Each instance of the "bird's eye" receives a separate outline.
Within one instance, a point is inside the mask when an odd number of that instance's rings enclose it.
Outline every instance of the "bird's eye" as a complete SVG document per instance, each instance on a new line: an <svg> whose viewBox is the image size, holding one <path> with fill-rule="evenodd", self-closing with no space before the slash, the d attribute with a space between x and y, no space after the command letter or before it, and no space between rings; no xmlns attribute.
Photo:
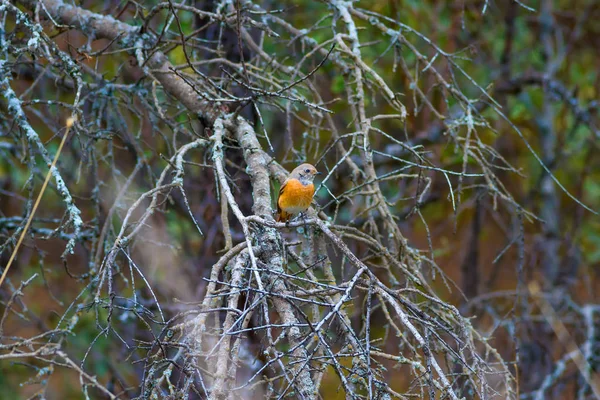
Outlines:
<svg viewBox="0 0 600 400"><path fill-rule="evenodd" d="M309 172L310 174L310 169L307 168L307 170L306 168L304 172L308 174Z"/></svg>

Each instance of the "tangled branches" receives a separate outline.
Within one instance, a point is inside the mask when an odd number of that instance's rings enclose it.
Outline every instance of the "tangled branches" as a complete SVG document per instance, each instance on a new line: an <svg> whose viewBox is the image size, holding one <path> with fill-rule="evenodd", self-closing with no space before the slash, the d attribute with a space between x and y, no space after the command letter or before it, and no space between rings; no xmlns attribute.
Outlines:
<svg viewBox="0 0 600 400"><path fill-rule="evenodd" d="M471 284L455 285L437 259L434 239L422 209L437 202L453 218L487 200L500 218L514 217L503 253L515 243L519 284L523 283L524 222L539 219L513 197L506 178L521 175L489 138L498 132L497 121L512 127L549 180L582 209L592 210L557 179L544 154L540 157L519 128L508 118L497 97L518 93L527 85L547 85L551 78L529 75L492 89L468 73L461 53L446 51L414 27L365 5L339 0L307 2L307 9L275 8L253 1L133 2L100 5L49 0L0 2L0 88L7 106L2 108L0 153L14 176L2 193L11 199L12 216L0 215L1 256L10 255L29 218L33 220L26 253L17 255L22 269L36 260L41 269L15 285L22 270L1 287L4 311L0 324L0 361L22 359L36 374L29 382L42 398L53 388L48 379L66 369L74 372L86 397L133 398L324 398L338 392L351 399L466 398L516 398L521 396L512 348L501 352L491 343L494 330L502 325L519 346L520 319L529 307L519 285L508 325L492 311L492 330L473 324L469 314L478 298L477 259L464 267ZM315 205L303 217L288 224L273 221L272 192L286 179L286 166L309 160L325 173ZM68 114L76 116L75 135L55 169L46 207L33 216L34 193L51 160L52 146ZM44 286L54 319L28 308L27 288L35 282ZM569 105L579 120L595 129L594 115L576 104ZM39 334L11 330L17 321L34 321ZM420 248L410 231L418 225L426 244ZM556 83L549 89L567 98L569 93ZM594 387L587 375L581 398ZM17 195L15 184L26 188L28 198ZM556 381L548 378L542 385L541 394ZM460 308L447 298L458 293ZM54 268L46 277L45 258ZM61 248L60 260L53 259L57 247ZM443 141L453 154L444 154Z"/></svg>

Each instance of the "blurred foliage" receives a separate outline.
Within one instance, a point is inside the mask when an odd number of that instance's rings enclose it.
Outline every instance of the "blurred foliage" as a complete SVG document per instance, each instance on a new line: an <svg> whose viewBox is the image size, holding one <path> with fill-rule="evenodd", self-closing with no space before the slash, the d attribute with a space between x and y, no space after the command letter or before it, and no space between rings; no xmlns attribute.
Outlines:
<svg viewBox="0 0 600 400"><path fill-rule="evenodd" d="M463 1L371 0L354 2L355 7L371 10L414 29L422 35L403 30L416 48L432 60L436 53L423 37L454 57L454 68L440 55L431 64L471 99L477 98L490 105L478 88L484 88L500 105L501 110L523 134L523 138L495 112L483 110L488 126L478 126L478 140L494 149L522 175L497 168L495 172L519 205L539 216L545 203L540 182L546 173L524 144L526 140L567 190L593 210L600 210L600 167L598 122L600 3L593 0L551 1L554 24L550 39L554 57L564 56L551 79L565 89L566 99L539 84L515 84L528 75L544 76L548 67L540 25L542 0L525 2L534 12L511 2ZM131 204L160 173L179 138L163 136L152 128L166 126L153 115L147 115L135 95L121 103L111 101L113 94L110 90L94 92L95 100L88 107L107 107L128 124L119 128L118 121L97 120L105 135L92 142L76 136L60 159L59 167L69 178L69 187L91 227L95 196L112 200L135 164L129 148L139 146L138 156L157 168L145 167L121 205ZM462 143L450 137L465 138L465 124L429 143L427 135L439 121L413 94L414 85L396 63L401 56L413 76L422 76L418 84L438 110L453 110L459 103L427 75L414 53L381 35L377 28L362 20L359 25L363 59L395 90L410 115L405 122L382 120L381 125L397 139L423 140L428 156L443 168L459 173L463 167ZM411 244L426 254L431 244L436 262L453 281L461 282L461 265L475 239L470 235L478 188L465 184L455 211L444 175L438 174L432 184L436 200L419 207L427 226L412 211L417 184L392 181L380 184L389 200L411 191L411 197L398 199L392 209L404 219L398 223ZM19 252L18 267L11 271L9 284L1 288L1 311L18 282L36 273L41 275L28 286L26 318L8 317L11 334L53 326L87 284L83 279L65 279L65 269L78 276L88 269L81 261L90 256L82 247L64 263L59 257L65 246L57 239L31 241ZM174 314L179 308L172 298L202 292L204 280L224 243L219 223L202 224L205 236L200 238L184 208L161 212L165 236L141 239L147 243L160 243L155 260L167 253L175 255L173 265L153 266L148 272L149 280L158 286L159 297ZM554 186L558 203L560 262L567 265L570 250L581 255L564 286L564 294L580 305L598 301L600 262L600 222ZM513 230L514 210L490 196L482 196L485 210L479 240L480 295L517 288L517 251L514 245L501 257ZM65 338L70 353L79 361L86 355L98 379L107 383L113 376L112 367L134 382L141 368L117 361L128 357L127 352L99 333L99 323L108 317L77 309L77 334ZM271 105L261 105L262 118L274 149L273 156L289 168L301 161L314 161L333 138L328 131L314 136L314 127L292 122L292 143L297 151L289 153L284 114ZM31 178L37 194L47 167L39 157L32 177L25 155L18 161L15 151L2 148L10 132L0 131L0 219L22 216ZM101 65L104 78L118 84L136 84L130 90L146 90L124 51L87 60L76 51L87 42L83 36L46 24L47 33L75 58L92 69ZM301 0L270 2L271 8L283 10L279 15L299 29L310 30L318 44L332 38L331 25L343 32L343 25L326 2ZM203 221L215 221L220 212L213 172L195 169L184 178L194 194L195 214ZM52 155L59 144L53 128L61 125L68 110L52 105L31 105L27 116ZM546 235L543 221L526 219L526 279L542 279ZM6 398L25 398L32 389L19 386L38 373L34 368L6 361L0 362L0 390ZM326 62L316 79L325 102L344 96L350 78L330 62ZM265 42L264 50L270 54L289 54L284 65L295 67L307 50L299 40L291 44L284 38ZM133 3L85 1L81 7L104 14L125 9L118 19L140 26ZM539 124L550 96L554 143L551 160L545 159ZM48 398L73 398L81 394L75 373L52 383ZM61 196L48 189L36 218L62 218ZM513 332L501 331L492 339L505 360L516 360ZM334 369L324 375L323 399L345 398ZM494 306L486 303L470 309L482 332L495 329L488 313ZM36 90L59 102L71 103L75 95L43 81ZM234 158L229 166L237 197L246 196L249 185L239 177L245 167ZM343 101L328 104L337 122L352 130L352 115ZM100 162L101 193L90 193L85 174L94 160ZM463 308L467 302L458 290L448 294L439 276L433 283L443 299ZM203 134L193 117L182 112L174 118L181 128ZM349 176L339 174L327 186L334 194L349 189ZM193 14L180 12L178 24L185 33L198 29ZM366 98L368 107L379 109L381 114L394 112L384 99L375 95ZM174 66L187 63L182 46L173 46L167 54ZM389 370L390 386L399 391L411 383ZM339 221L359 219L351 204L339 211ZM21 93L34 83L28 78L16 76L13 88ZM158 33L168 24L165 9L150 27ZM171 115L178 111L167 104L174 100L160 91L157 98ZM394 144L382 136L373 136L373 148ZM315 55L298 71L305 73L322 59ZM324 188L316 196L321 205L332 200ZM138 287L135 293L148 302L154 295ZM40 220L36 227L54 229L56 222ZM573 106L590 114L588 123L575 113ZM190 286L179 293L175 274ZM14 233L0 224L3 242ZM466 170L476 169L477 161L467 156ZM120 225L123 215L115 213L111 230ZM384 337L383 327L372 331L373 339ZM106 40L91 44L94 51L107 45ZM14 20L8 18L5 31L14 31ZM566 389L555 398L575 398ZM2 265L6 264L10 246L3 249ZM536 327L521 340L533 341ZM157 3L143 2L142 14ZM456 192L458 177L447 178ZM324 210L330 216L335 212L335 204ZM133 286L121 290L133 297ZM131 327L133 337L144 327ZM86 74L87 83L95 82L93 74ZM550 348L558 342L549 339L544 345ZM461 67L472 80L455 71ZM381 172L392 168L381 161ZM240 207L250 210L250 199ZM104 215L108 212L107 202L101 207ZM273 184L273 193L278 193L279 184ZM206 162L195 154L197 164ZM513 25L512 39L506 33Z"/></svg>

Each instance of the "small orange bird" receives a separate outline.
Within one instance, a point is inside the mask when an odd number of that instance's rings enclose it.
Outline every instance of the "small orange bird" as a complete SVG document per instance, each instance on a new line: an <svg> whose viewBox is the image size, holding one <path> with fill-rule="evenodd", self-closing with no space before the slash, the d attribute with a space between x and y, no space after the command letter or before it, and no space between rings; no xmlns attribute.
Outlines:
<svg viewBox="0 0 600 400"><path fill-rule="evenodd" d="M313 181L316 175L320 174L313 165L305 163L295 168L283 184L279 192L279 196L277 202L277 222L288 222L293 215L306 211L309 207L312 201L315 191Z"/></svg>

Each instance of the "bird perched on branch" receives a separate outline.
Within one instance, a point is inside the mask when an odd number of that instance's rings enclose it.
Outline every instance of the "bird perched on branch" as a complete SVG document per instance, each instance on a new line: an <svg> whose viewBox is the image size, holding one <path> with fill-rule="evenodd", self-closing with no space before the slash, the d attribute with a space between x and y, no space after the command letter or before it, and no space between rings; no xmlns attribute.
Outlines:
<svg viewBox="0 0 600 400"><path fill-rule="evenodd" d="M303 212L307 210L311 203L315 192L313 181L316 175L320 174L313 165L305 163L295 168L290 175L285 181L281 187L277 203L277 222L288 222L292 216Z"/></svg>

